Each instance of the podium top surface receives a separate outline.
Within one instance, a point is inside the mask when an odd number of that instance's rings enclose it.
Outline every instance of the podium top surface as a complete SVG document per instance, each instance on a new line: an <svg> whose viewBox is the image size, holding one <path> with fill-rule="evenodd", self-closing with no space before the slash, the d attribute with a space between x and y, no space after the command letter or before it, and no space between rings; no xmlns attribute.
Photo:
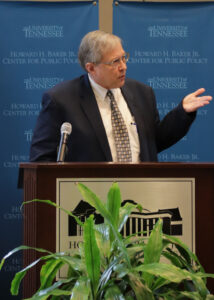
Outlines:
<svg viewBox="0 0 214 300"><path fill-rule="evenodd" d="M90 162L85 163L81 162L59 162L61 163L53 162L34 162L32 163L20 163L20 169L57 169L55 168L64 169L112 169L116 168L125 169L145 169L149 168L158 169L162 168L167 169L175 168L178 169L192 168L193 169L197 168L202 169L214 169L214 163L206 162L195 163L173 162L144 162L136 164L137 163L124 163L102 162L98 162L94 163Z"/></svg>

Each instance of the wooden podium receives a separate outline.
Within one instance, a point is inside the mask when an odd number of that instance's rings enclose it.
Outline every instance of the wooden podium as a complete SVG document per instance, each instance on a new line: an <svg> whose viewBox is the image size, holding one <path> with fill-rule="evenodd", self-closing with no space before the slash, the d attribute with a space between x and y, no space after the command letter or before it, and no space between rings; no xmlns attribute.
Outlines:
<svg viewBox="0 0 214 300"><path fill-rule="evenodd" d="M214 273L214 177L214 163L143 163L139 164L91 163L20 163L20 170L23 174L24 202L35 198L56 201L56 179L59 178L195 178L195 201L196 249L196 253L206 272L210 273ZM32 203L24 206L24 245L32 246L46 249L51 251L55 251L56 243L56 208L39 203ZM30 297L39 285L39 272L35 269L30 272L24 281L23 297ZM28 264L38 258L38 254L33 251L24 251L24 265ZM214 292L214 280L208 278L208 287L213 294Z"/></svg>

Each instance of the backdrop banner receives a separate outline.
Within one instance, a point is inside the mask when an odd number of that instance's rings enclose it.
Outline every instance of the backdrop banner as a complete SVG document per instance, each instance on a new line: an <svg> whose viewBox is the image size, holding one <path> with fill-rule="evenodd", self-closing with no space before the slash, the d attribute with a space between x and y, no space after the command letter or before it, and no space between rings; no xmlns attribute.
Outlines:
<svg viewBox="0 0 214 300"><path fill-rule="evenodd" d="M161 118L178 104L182 100L184 96L202 87L206 88L206 94L214 96L214 88L212 75L214 67L214 61L213 57L214 49L213 37L214 25L214 3L150 3L124 2L116 1L120 4L114 6L113 31L123 39L125 50L130 53L127 76L145 83L153 88L155 92L157 100L157 104ZM167 150L159 154L159 161L208 162L214 161L214 140L212 136L214 125L213 121L214 109L214 104L213 103L200 109L197 114L197 118L190 131L179 143Z"/></svg>
<svg viewBox="0 0 214 300"><path fill-rule="evenodd" d="M27 162L29 158L29 150L33 129L40 110L40 104L43 92L61 81L77 77L83 72L78 64L77 53L80 41L87 32L98 28L98 5L94 5L93 1L88 2L60 2L56 3L38 2L0 2L0 104L1 150L0 181L1 191L0 216L1 239L0 258L13 248L22 244L22 215L20 208L22 201L22 191L17 189L18 166L20 162ZM1 299L14 299L10 294L9 283L15 272L22 268L21 254L12 257L4 266L0 273Z"/></svg>

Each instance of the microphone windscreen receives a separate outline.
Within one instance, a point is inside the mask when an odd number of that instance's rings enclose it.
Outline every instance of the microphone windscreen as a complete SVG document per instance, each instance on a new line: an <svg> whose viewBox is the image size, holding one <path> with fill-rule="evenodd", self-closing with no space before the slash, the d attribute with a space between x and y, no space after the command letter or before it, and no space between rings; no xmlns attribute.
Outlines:
<svg viewBox="0 0 214 300"><path fill-rule="evenodd" d="M66 122L64 122L61 127L61 134L65 133L66 134L70 135L72 130L72 127L70 123Z"/></svg>

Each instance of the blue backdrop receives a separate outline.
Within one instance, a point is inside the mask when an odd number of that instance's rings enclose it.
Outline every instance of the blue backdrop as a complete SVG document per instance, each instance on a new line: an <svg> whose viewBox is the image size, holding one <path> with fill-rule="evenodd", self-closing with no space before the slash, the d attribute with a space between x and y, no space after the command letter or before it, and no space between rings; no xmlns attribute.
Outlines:
<svg viewBox="0 0 214 300"><path fill-rule="evenodd" d="M213 74L214 66L214 61L213 57L214 49L213 37L214 25L214 3L142 3L136 2L128 3L118 1L119 5L114 5L113 32L123 38L125 51L130 52L130 60L128 64L128 76L143 82L153 87L156 95L159 110L161 118L188 94L202 87L206 88L206 93L214 96ZM183 161L185 162L214 161L214 156L213 150L214 146L214 140L212 136L214 125L213 120L214 108L214 104L212 103L207 107L200 108L198 112L197 119L194 123L189 133L179 143L168 150L160 153L159 158L162 161Z"/></svg>
<svg viewBox="0 0 214 300"><path fill-rule="evenodd" d="M29 158L29 148L33 130L40 108L40 104L43 92L57 83L64 80L74 78L82 73L77 61L77 53L80 40L88 31L98 29L98 6L90 2L43 3L35 2L0 2L0 107L1 117L0 121L1 133L1 153L0 176L1 189L0 216L1 244L0 249L0 257L16 246L22 244L22 215L19 210L22 202L22 191L16 189L19 162L27 162ZM21 268L22 263L21 254L12 258L4 265L3 272L0 272L1 292L1 299L15 299L9 295L9 282L13 274Z"/></svg>
<svg viewBox="0 0 214 300"><path fill-rule="evenodd" d="M77 51L80 40L87 32L98 28L98 6L93 5L92 1L86 2L60 2L56 3L34 2L0 2L0 110L1 140L0 189L1 193L0 212L0 228L1 236L0 257L13 248L22 243L22 215L19 210L22 202L22 191L16 189L19 162L29 161L29 147L35 122L40 109L40 103L43 92L57 83L64 80L73 78L82 73L77 61ZM214 95L214 87L212 83L212 79L214 44L212 44L214 24L214 3L125 3L119 1L119 5L114 7L113 31L124 39L124 48L132 55L128 64L128 76L144 82L154 88L157 98L158 106L161 117L178 103L184 96L200 87L205 87L208 94ZM212 137L213 125L212 117L214 110L213 104L199 110L197 118L189 134L175 146L160 154L160 160L167 161L213 161L213 141ZM15 299L9 296L9 282L13 274L21 268L21 255L16 255L8 262L0 273L1 291L1 299Z"/></svg>

